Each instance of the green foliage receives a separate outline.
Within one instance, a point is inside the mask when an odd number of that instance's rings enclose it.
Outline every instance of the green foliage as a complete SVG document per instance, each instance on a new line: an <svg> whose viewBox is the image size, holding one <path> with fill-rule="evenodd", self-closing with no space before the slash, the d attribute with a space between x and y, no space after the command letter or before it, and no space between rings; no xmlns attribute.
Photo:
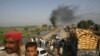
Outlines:
<svg viewBox="0 0 100 56"><path fill-rule="evenodd" d="M86 21L83 20L79 22L77 26L79 28L87 28L87 27L86 23L87 25Z"/></svg>
<svg viewBox="0 0 100 56"><path fill-rule="evenodd" d="M42 27L47 27L47 24L43 24Z"/></svg>
<svg viewBox="0 0 100 56"><path fill-rule="evenodd" d="M0 28L0 42L3 41L3 35L5 31L5 29L4 28Z"/></svg>
<svg viewBox="0 0 100 56"><path fill-rule="evenodd" d="M28 31L28 28L26 27L23 29L26 31Z"/></svg>
<svg viewBox="0 0 100 56"><path fill-rule="evenodd" d="M84 20L81 20L77 25L78 28L81 28L85 29L89 28L89 27L94 25L95 23L91 20L86 20L88 21Z"/></svg>
<svg viewBox="0 0 100 56"><path fill-rule="evenodd" d="M3 36L1 34L0 36L0 41L4 40L3 39Z"/></svg>
<svg viewBox="0 0 100 56"><path fill-rule="evenodd" d="M3 32L0 32L0 42L4 41L3 40Z"/></svg>
<svg viewBox="0 0 100 56"><path fill-rule="evenodd" d="M89 26L96 24L91 20L87 20L88 27Z"/></svg>
<svg viewBox="0 0 100 56"><path fill-rule="evenodd" d="M95 24L94 27L94 31L99 31L99 27L100 28L98 24Z"/></svg>

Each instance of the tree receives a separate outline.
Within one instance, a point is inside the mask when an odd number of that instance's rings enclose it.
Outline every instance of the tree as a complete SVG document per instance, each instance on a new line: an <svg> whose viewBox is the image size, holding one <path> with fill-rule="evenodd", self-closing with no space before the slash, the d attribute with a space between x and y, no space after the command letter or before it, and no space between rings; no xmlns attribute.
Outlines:
<svg viewBox="0 0 100 56"><path fill-rule="evenodd" d="M97 31L99 31L99 25L97 24L94 25L94 30Z"/></svg>
<svg viewBox="0 0 100 56"><path fill-rule="evenodd" d="M87 22L85 20L81 20L77 25L78 28L83 28L83 29L87 28Z"/></svg>
<svg viewBox="0 0 100 56"><path fill-rule="evenodd" d="M91 20L81 20L77 25L78 29L79 28L87 29L91 27L89 26L93 26L95 23Z"/></svg>
<svg viewBox="0 0 100 56"><path fill-rule="evenodd" d="M43 24L42 27L47 27L47 24Z"/></svg>
<svg viewBox="0 0 100 56"><path fill-rule="evenodd" d="M24 30L27 31L28 31L28 27L25 27Z"/></svg>
<svg viewBox="0 0 100 56"><path fill-rule="evenodd" d="M100 31L99 30L100 28L98 24L95 24L93 29L93 33L99 36L100 36Z"/></svg>
<svg viewBox="0 0 100 56"><path fill-rule="evenodd" d="M94 25L95 23L91 20L87 20L87 28L88 28Z"/></svg>

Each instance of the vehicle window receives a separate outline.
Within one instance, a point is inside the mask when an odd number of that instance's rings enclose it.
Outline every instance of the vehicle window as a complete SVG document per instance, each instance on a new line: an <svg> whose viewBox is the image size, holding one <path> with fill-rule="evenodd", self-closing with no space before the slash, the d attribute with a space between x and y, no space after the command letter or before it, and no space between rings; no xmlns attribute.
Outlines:
<svg viewBox="0 0 100 56"><path fill-rule="evenodd" d="M39 54L39 51L37 51L37 54Z"/></svg>
<svg viewBox="0 0 100 56"><path fill-rule="evenodd" d="M43 50L39 53L43 54L46 53L46 52L47 51Z"/></svg>

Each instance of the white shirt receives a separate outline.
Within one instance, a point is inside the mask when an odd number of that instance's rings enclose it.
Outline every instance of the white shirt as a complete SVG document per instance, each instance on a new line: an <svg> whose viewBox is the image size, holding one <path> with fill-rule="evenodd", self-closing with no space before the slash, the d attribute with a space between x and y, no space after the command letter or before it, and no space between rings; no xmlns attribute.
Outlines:
<svg viewBox="0 0 100 56"><path fill-rule="evenodd" d="M4 51L0 51L0 56L19 56L15 53L9 54Z"/></svg>

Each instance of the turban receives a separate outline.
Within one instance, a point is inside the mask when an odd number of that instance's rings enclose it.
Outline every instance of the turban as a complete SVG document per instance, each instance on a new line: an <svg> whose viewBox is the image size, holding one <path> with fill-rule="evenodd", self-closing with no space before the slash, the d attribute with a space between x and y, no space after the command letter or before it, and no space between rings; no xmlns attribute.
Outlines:
<svg viewBox="0 0 100 56"><path fill-rule="evenodd" d="M13 38L15 40L21 40L21 36L22 38L21 33L17 32L8 32L4 34L4 37L7 38Z"/></svg>

